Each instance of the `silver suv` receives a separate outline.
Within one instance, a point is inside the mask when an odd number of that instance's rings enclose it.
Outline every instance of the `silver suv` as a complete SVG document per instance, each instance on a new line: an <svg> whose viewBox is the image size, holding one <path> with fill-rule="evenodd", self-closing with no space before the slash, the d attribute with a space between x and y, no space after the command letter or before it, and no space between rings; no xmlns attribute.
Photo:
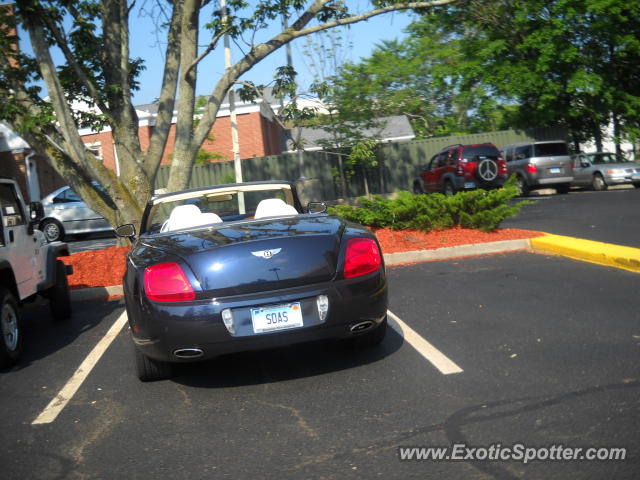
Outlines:
<svg viewBox="0 0 640 480"><path fill-rule="evenodd" d="M516 143L502 147L501 152L507 163L508 173L517 175L517 184L522 196L527 196L531 190L546 188L554 188L561 194L567 193L574 178L571 158L569 154L566 142L559 140L555 141L525 142Z"/></svg>

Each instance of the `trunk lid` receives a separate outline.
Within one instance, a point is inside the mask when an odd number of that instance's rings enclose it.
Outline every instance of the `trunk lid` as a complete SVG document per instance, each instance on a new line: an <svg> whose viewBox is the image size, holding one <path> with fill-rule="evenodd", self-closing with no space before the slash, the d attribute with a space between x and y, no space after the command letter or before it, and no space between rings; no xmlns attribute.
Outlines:
<svg viewBox="0 0 640 480"><path fill-rule="evenodd" d="M251 293L297 286L330 280L335 275L343 227L342 221L334 217L301 215L293 218L235 223L188 232L156 235L145 238L145 243L166 253L179 256L188 264L207 296L224 296Z"/></svg>

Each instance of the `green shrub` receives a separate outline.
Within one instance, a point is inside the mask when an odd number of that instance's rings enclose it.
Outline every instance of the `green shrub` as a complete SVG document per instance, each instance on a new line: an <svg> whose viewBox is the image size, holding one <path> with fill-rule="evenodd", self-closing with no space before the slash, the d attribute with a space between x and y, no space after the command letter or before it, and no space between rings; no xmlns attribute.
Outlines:
<svg viewBox="0 0 640 480"><path fill-rule="evenodd" d="M329 208L329 212L349 220L373 227L399 229L414 229L426 232L458 226L476 229L486 232L496 229L503 220L515 216L522 206L531 202L521 202L511 205L510 200L519 194L515 185L515 176L512 176L501 189L464 191L450 197L438 193L432 194L415 195L406 191L400 191L396 199L388 200L376 195L372 199L362 198L358 199L358 206L338 206Z"/></svg>

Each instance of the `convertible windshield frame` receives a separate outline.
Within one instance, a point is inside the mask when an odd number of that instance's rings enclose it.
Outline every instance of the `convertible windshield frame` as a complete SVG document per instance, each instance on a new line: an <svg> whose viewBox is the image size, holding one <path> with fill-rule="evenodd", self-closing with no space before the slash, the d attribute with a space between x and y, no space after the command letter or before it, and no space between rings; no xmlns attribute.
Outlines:
<svg viewBox="0 0 640 480"><path fill-rule="evenodd" d="M158 215L158 208L169 208L172 203L177 205L190 203L190 199L195 204L206 203L210 206L210 198L228 195L232 197L228 201L232 203L236 201L238 194L245 193L249 198L253 195L258 195L263 191L266 195L270 192L282 192L281 198L288 204L296 208L299 212L303 212L293 184L286 182L254 182L250 183L220 185L212 187L204 187L158 195L152 198L148 203L141 222L141 235L150 235L160 234L158 225L162 223L158 217L163 220L167 213ZM250 208L245 214L235 213L219 214L225 224L232 222L253 221L253 212ZM203 213L212 210L208 209L202 209ZM216 211L212 213L221 213Z"/></svg>

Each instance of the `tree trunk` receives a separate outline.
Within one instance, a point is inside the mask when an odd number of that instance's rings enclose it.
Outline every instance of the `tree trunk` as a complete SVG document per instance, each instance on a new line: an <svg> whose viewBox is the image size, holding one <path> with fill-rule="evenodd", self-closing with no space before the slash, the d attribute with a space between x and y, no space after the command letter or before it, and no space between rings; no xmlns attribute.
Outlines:
<svg viewBox="0 0 640 480"><path fill-rule="evenodd" d="M620 121L618 115L614 114L612 115L613 129L613 134L615 146L616 154L620 155L622 153L621 142L621 128Z"/></svg>

